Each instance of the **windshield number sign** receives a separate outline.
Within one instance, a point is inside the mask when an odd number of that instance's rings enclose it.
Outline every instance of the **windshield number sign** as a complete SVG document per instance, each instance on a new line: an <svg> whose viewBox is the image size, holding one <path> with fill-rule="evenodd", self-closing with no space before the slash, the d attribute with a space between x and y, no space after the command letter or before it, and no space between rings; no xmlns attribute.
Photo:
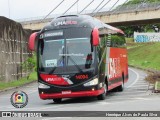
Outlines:
<svg viewBox="0 0 160 120"><path fill-rule="evenodd" d="M77 80L81 80L88 79L88 75L82 75L84 74L80 75L77 75L75 76Z"/></svg>
<svg viewBox="0 0 160 120"><path fill-rule="evenodd" d="M54 60L46 60L45 63L46 67L56 67L57 65L57 59L52 59Z"/></svg>

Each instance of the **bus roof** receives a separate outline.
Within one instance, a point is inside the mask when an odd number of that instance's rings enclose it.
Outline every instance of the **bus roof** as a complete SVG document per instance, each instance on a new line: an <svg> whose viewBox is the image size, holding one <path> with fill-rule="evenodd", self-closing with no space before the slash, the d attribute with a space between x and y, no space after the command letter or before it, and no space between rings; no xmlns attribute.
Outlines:
<svg viewBox="0 0 160 120"><path fill-rule="evenodd" d="M93 29L93 28L97 27L98 29L105 28L106 28L119 33L123 34L125 33L121 30L117 28L104 23L99 20L88 15L64 15L53 19L50 23L43 28L41 32L46 30L55 29L65 28L72 27L89 27Z"/></svg>

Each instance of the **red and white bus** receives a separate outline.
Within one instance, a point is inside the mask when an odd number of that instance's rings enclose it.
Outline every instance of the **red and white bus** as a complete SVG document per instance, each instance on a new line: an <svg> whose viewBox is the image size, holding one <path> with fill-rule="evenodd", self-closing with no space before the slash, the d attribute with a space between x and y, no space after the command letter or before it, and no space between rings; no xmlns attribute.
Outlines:
<svg viewBox="0 0 160 120"><path fill-rule="evenodd" d="M29 46L30 50L34 51L35 50L37 54L37 63L38 81L38 85L39 95L41 99L53 99L54 102L61 102L62 98L86 97L87 96L96 96L100 100L105 99L107 91L111 90L115 88L120 91L122 91L125 83L128 79L128 65L126 45L123 31L119 29L103 23L95 18L85 15L69 15L65 16L61 16L56 18L46 26L39 32L31 34L29 41Z"/></svg>

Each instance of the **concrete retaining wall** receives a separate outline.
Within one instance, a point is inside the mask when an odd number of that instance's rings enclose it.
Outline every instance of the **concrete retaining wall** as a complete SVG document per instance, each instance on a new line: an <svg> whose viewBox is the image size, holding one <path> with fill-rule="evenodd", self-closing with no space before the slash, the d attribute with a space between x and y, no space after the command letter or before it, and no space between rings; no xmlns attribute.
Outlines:
<svg viewBox="0 0 160 120"><path fill-rule="evenodd" d="M28 38L32 31L30 30L24 30L22 27L22 25L16 22L11 20L4 17L0 17L0 81L4 81L6 82L19 79L20 78L27 75L29 71L23 71L22 68L21 64L30 56L32 55L32 53L28 51L27 42L28 42Z"/></svg>

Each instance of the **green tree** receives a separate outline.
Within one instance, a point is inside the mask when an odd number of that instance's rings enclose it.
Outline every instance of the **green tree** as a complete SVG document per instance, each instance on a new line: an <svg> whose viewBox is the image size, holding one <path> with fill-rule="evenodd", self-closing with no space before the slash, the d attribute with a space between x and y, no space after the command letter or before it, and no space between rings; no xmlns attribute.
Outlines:
<svg viewBox="0 0 160 120"><path fill-rule="evenodd" d="M23 71L29 71L29 73L27 77L28 80L30 75L35 69L35 72L37 68L36 65L36 57L35 53L32 57L28 57L27 60L22 63L22 67Z"/></svg>
<svg viewBox="0 0 160 120"><path fill-rule="evenodd" d="M142 3L149 3L160 2L159 0L131 0L129 1L125 4L124 5L139 4Z"/></svg>

